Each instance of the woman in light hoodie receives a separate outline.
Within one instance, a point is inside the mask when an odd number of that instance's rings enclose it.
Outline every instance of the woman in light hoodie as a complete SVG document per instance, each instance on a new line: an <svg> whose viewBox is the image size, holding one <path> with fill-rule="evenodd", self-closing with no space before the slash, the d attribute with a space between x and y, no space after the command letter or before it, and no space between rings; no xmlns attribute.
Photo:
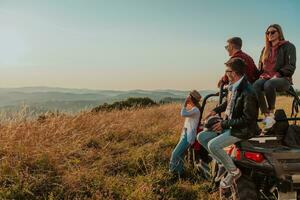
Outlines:
<svg viewBox="0 0 300 200"><path fill-rule="evenodd" d="M183 167L184 155L187 149L194 143L196 138L197 130L199 123L201 106L200 105L201 95L196 90L192 90L186 99L183 106L181 110L181 116L185 118L184 126L182 130L181 136L179 141L172 153L170 161L170 166L169 171L180 176L183 172Z"/></svg>

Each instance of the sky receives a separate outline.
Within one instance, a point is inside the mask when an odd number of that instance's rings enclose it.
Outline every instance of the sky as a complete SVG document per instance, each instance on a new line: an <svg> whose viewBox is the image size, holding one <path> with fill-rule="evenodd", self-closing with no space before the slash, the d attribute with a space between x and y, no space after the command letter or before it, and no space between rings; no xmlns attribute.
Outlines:
<svg viewBox="0 0 300 200"><path fill-rule="evenodd" d="M140 89L152 90L157 89L199 90L210 89L216 89L216 83L223 74L225 69L224 64L229 58L224 47L228 38L239 35L243 40L243 50L254 58L254 62L258 63L259 54L264 45L264 33L269 24L277 23L281 25L286 39L293 43L296 48L300 47L300 2L296 0L273 0L268 1L254 0L250 1L228 0L105 0L0 0L0 88L15 87L42 86L76 88L125 90ZM294 76L294 83L296 88L300 88L300 70L296 69ZM299 50L296 55L299 59Z"/></svg>

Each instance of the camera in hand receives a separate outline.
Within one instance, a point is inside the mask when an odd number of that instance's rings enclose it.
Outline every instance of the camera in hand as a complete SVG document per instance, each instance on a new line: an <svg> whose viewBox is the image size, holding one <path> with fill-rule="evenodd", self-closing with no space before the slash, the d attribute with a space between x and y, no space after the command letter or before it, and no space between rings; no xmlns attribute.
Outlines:
<svg viewBox="0 0 300 200"><path fill-rule="evenodd" d="M214 116L212 116L207 119L204 124L204 127L205 129L210 131L211 130L212 130L213 125L223 120L222 119L220 116L216 115Z"/></svg>

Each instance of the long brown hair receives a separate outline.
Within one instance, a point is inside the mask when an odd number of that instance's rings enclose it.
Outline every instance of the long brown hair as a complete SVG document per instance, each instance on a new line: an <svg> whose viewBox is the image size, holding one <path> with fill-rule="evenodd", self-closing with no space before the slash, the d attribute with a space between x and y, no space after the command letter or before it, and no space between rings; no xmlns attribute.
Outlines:
<svg viewBox="0 0 300 200"><path fill-rule="evenodd" d="M279 41L281 41L285 40L283 32L281 26L278 24L271 24L271 26L270 24L266 30L265 34L267 34L267 32L271 27L276 29L279 35ZM262 55L261 59L263 62L268 58L270 53L270 48L268 51L265 49L263 54ZM269 43L271 47L271 42L269 42Z"/></svg>
<svg viewBox="0 0 300 200"><path fill-rule="evenodd" d="M280 41L285 40L283 32L281 26L278 24L273 24L269 25L269 26L266 30L266 34L268 30L268 29L272 27L273 28L274 28L278 31L279 35L279 39Z"/></svg>

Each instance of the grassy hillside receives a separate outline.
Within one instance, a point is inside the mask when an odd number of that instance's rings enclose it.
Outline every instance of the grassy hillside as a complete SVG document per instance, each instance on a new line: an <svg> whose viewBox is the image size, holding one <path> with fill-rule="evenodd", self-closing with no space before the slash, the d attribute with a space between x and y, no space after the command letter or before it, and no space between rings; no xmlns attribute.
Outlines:
<svg viewBox="0 0 300 200"><path fill-rule="evenodd" d="M201 179L197 174L190 170L188 178L177 181L171 180L167 173L169 158L172 150L178 141L183 121L179 115L180 104L167 104L143 109L93 113L82 113L75 116L61 115L51 115L42 120L31 121L9 122L0 125L0 199L217 199L218 193L209 194L209 184ZM279 107L286 107L290 100L279 97ZM213 108L213 103L209 103L209 107Z"/></svg>
<svg viewBox="0 0 300 200"><path fill-rule="evenodd" d="M0 88L0 114L9 115L11 111L15 112L21 105L28 105L30 110L36 113L40 113L45 110L55 111L57 110L70 113L79 112L88 108L89 109L98 105L101 104L124 100L131 97L148 97L157 102L166 98L173 101L174 100L178 101L184 99L188 93L188 91L171 90L132 90L128 91L106 90L72 89L64 88L37 87L26 87L22 88ZM199 92L204 96L213 91L203 90Z"/></svg>

